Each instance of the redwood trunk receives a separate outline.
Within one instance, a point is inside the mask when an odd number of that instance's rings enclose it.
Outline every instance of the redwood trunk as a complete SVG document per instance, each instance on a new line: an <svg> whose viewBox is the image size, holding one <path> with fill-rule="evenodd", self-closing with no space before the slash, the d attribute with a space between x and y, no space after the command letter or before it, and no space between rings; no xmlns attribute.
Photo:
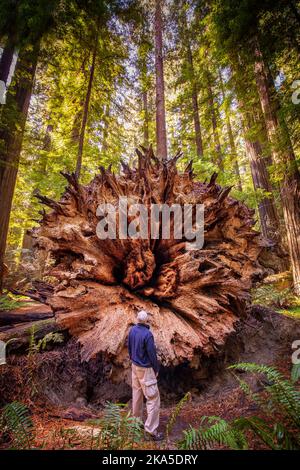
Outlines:
<svg viewBox="0 0 300 470"><path fill-rule="evenodd" d="M0 137L4 143L1 148L0 159L2 163L0 167L0 225L1 229L0 234L0 290L2 289L3 281L3 276L5 269L4 260L11 208L18 170L20 153L22 146L23 137L33 85L38 55L38 47L33 51L25 48L20 51L16 67L14 82L12 85L7 97L7 102L3 109L1 119Z"/></svg>
<svg viewBox="0 0 300 470"><path fill-rule="evenodd" d="M222 154L220 141L217 122L217 117L214 100L211 84L211 77L209 71L207 74L207 81L208 99L210 108L213 136L215 145L215 149L217 161L217 163L222 170L223 167L223 156Z"/></svg>
<svg viewBox="0 0 300 470"><path fill-rule="evenodd" d="M225 102L226 98L223 80L221 72L219 68L219 76L221 88L223 103L225 103L225 109L226 123L227 131L231 153L231 161L234 165L234 169L238 184L238 188L241 192L242 190L242 185L239 167L238 163L238 159L237 152L232 129L231 122L227 107Z"/></svg>
<svg viewBox="0 0 300 470"><path fill-rule="evenodd" d="M4 47L0 61L0 81L3 81L6 85L9 76L14 54L15 48L14 44L13 44L9 42Z"/></svg>
<svg viewBox="0 0 300 470"><path fill-rule="evenodd" d="M77 157L76 168L75 172L77 177L79 177L81 172L82 164L83 152L86 128L89 110L90 100L91 96L94 77L96 60L97 56L98 42L98 31L97 31L94 48L93 52L92 61L89 78L87 90L83 109L81 126L79 138L78 152Z"/></svg>
<svg viewBox="0 0 300 470"><path fill-rule="evenodd" d="M146 90L142 92L143 109L144 115L143 131L144 137L144 145L146 148L149 147L149 119L148 100L148 94Z"/></svg>
<svg viewBox="0 0 300 470"><path fill-rule="evenodd" d="M183 34L186 35L185 39L187 56L187 60L189 65L191 81L192 99L193 115L195 134L195 139L197 154L198 157L201 158L203 157L203 145L201 128L199 115L198 96L198 90L197 83L195 77L193 55L190 40L186 17L186 13L183 14L184 29Z"/></svg>
<svg viewBox="0 0 300 470"><path fill-rule="evenodd" d="M163 28L162 15L162 0L156 0L155 5L155 60L156 82L156 131L157 153L158 157L163 160L167 158L167 139L166 128L165 105L164 77L163 58L163 49L162 32Z"/></svg>
<svg viewBox="0 0 300 470"><path fill-rule="evenodd" d="M295 292L300 296L300 177L292 148L284 126L280 125L277 114L277 111L279 107L276 101L276 91L269 88L268 71L261 52L257 37L254 42L254 46L255 62L254 69L258 92L265 120L268 137L271 144L273 161L282 172L282 178L280 184L281 201L283 209L284 218L287 234L287 240L291 262Z"/></svg>

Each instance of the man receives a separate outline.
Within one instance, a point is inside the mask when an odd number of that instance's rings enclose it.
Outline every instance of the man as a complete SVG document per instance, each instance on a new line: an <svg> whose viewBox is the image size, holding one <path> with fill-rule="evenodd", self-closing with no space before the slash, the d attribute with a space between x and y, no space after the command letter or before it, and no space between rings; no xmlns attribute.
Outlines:
<svg viewBox="0 0 300 470"><path fill-rule="evenodd" d="M137 324L132 327L129 333L128 344L129 355L132 362L132 379L133 401L132 405L133 415L142 419L143 415L143 397L145 396L146 400L147 414L147 419L144 426L146 438L151 438L156 441L164 439L162 433L158 433L160 404L160 396L157 383L157 379L159 367L153 335L147 322L148 318L148 314L143 310L138 312L137 317Z"/></svg>

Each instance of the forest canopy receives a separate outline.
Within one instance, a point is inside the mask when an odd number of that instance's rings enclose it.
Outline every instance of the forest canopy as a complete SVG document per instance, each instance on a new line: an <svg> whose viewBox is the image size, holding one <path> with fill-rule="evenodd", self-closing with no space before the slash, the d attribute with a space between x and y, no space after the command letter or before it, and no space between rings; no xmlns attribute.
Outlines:
<svg viewBox="0 0 300 470"><path fill-rule="evenodd" d="M195 174L202 182L218 171L218 184L232 186L232 195L256 210L257 227L265 237L282 248L282 268L292 267L295 291L299 293L300 274L299 197L299 76L300 24L299 3L294 0L261 1L255 0L178 0L134 1L76 0L65 1L49 0L46 4L41 0L0 0L0 36L2 51L0 66L0 81L5 84L6 93L5 102L1 104L0 129L0 179L1 221L0 256L2 279L8 271L15 271L27 252L28 230L37 225L41 208L35 195L40 194L56 199L62 194L65 184L60 172L75 172L83 184L89 182L100 166L118 171L121 159L130 164L135 162L134 149L141 144L147 147L152 143L160 158L173 157L180 148L184 155L178 164L181 169L191 160Z"/></svg>

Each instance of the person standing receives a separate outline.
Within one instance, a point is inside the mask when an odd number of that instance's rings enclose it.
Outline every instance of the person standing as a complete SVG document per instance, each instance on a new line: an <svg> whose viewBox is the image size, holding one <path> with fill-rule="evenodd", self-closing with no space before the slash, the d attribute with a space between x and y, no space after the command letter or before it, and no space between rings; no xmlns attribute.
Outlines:
<svg viewBox="0 0 300 470"><path fill-rule="evenodd" d="M156 349L153 335L148 324L148 314L143 309L137 313L137 324L130 329L128 340L128 348L129 354L132 364L132 408L133 416L140 418L142 421L143 413L143 405L144 397L146 398L147 418L144 425L145 433L145 437L153 440L158 441L163 439L163 434L158 432L160 407L160 395L157 383L157 378L159 370L159 364L157 358Z"/></svg>

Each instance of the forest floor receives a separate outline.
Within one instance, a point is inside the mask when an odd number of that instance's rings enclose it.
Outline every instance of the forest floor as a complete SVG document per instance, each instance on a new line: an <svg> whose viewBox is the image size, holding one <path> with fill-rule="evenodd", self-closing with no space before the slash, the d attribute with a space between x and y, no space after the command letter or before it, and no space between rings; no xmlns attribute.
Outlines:
<svg viewBox="0 0 300 470"><path fill-rule="evenodd" d="M191 426L195 428L199 427L204 416L217 416L229 421L240 417L263 416L255 403L245 395L238 385L229 387L221 387L201 395L193 396L191 400L183 406L170 433L169 438L159 443L142 441L133 447L137 449L178 449L178 442L183 438L183 432ZM81 419L85 416L79 416L80 420L72 419L66 419L62 417L67 415L66 410L56 407L45 407L43 403L34 405L32 409L36 432L36 438L35 443L36 447L49 450L56 449L64 450L77 449L94 449L93 437L97 436L100 429L98 422L103 416L103 411L98 411L96 419ZM168 423L177 405L166 405L162 402L160 425L160 430L165 434ZM255 436L248 434L248 444L250 449L265 449L264 445ZM275 366L288 377L291 365L283 361ZM217 445L213 448L223 448Z"/></svg>
<svg viewBox="0 0 300 470"><path fill-rule="evenodd" d="M229 421L239 417L260 416L260 412L256 404L243 393L237 382L228 371L221 371L219 376L215 377L212 385L202 391L191 389L191 399L184 405L179 414L167 440L157 443L141 441L135 448L152 449L178 449L178 442L183 436L183 432L191 426L197 428L203 416L218 416ZM94 438L100 430L99 420L103 417L103 410L96 410L91 407L67 407L51 405L33 397L26 403L30 409L35 427L35 447L45 449L88 449L95 448L95 442ZM161 421L160 430L165 433L168 422L176 410L176 405L180 399L171 402L162 396ZM278 344L279 355L273 351L276 360L273 364L288 377L291 366L290 357L287 350L279 350L282 345ZM16 316L29 312L50 314L46 307L32 301L13 311ZM249 442L250 448L257 449L262 448L262 444L255 439L250 437ZM285 312L294 317L298 317L298 312ZM9 443L1 443L0 448L9 448ZM258 329L258 336L264 337L265 332ZM255 378L252 384L257 389L258 382ZM266 345L266 351L269 352L270 346ZM258 357L253 356L253 363ZM271 347L278 342L277 338ZM130 401L127 406L130 410ZM251 325L250 331L254 331Z"/></svg>

